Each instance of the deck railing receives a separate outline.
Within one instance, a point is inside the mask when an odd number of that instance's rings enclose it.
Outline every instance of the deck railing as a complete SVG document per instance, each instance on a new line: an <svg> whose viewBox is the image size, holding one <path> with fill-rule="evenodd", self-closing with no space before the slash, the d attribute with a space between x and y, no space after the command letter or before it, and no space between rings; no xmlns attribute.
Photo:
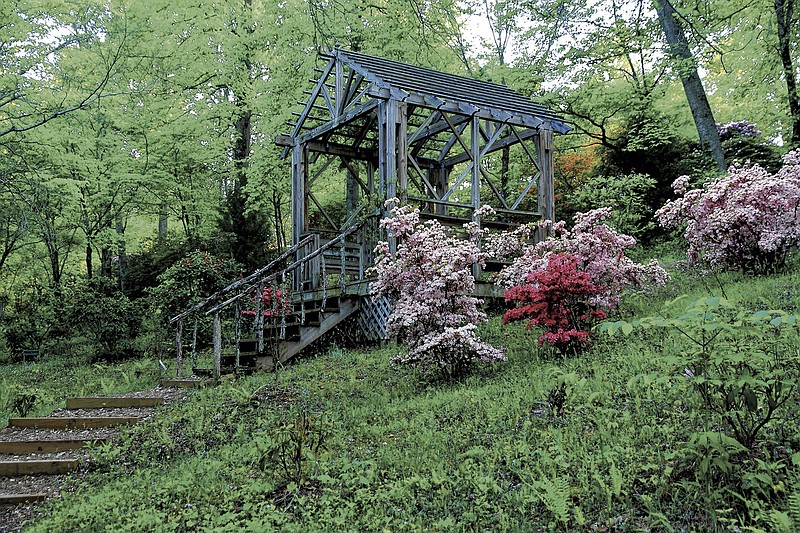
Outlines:
<svg viewBox="0 0 800 533"><path fill-rule="evenodd" d="M175 326L176 372L179 376L183 373L184 360L183 345L184 323L193 317L191 364L196 367L197 357L197 335L201 317L213 315L212 337L213 341L213 378L218 379L221 373L222 333L222 312L227 309L233 309L235 367L239 367L240 344L242 332L242 303L252 298L255 302L255 307L253 327L257 337L257 351L262 354L264 347L264 315L281 316L284 326L281 331L285 330L285 310L275 309L279 292L291 302L298 300L302 320L307 293L320 293L324 302L330 289L335 287L343 294L348 281L361 281L369 264L371 252L364 241L364 221L352 225L332 239L321 238L319 234L309 234L264 267L216 292L178 315L170 319L169 324ZM263 308L263 292L268 287L272 288L272 311ZM348 236L358 236L357 242L348 241Z"/></svg>

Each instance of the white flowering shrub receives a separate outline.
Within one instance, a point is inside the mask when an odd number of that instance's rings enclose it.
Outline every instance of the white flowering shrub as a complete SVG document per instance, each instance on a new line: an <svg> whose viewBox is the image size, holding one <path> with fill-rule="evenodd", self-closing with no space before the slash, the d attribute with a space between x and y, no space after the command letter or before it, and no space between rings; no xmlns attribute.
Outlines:
<svg viewBox="0 0 800 533"><path fill-rule="evenodd" d="M692 263L756 273L772 272L784 265L788 251L800 242L800 150L795 150L784 156L784 164L778 172L773 174L757 165L733 165L727 174L709 182L699 189L687 190L688 177L682 176L673 183L674 191L681 196L665 205L655 213L662 226L669 228L685 227L684 235L688 244L688 259Z"/></svg>
<svg viewBox="0 0 800 533"><path fill-rule="evenodd" d="M486 321L486 315L478 309L481 301L473 296L475 281L471 271L473 265L484 265L485 257L478 248L477 242L484 233L473 223L466 224L467 241L449 234L437 221L419 222L419 210L407 206L399 206L395 204L391 211L392 216L381 221L381 226L387 229L389 235L398 239L399 243L396 253L392 256L388 242L380 242L376 248L377 259L370 272L378 278L371 285L371 293L389 297L393 305L387 326L388 332L409 349L392 359L394 363L411 365L426 373L451 377L465 372L471 363L503 361L507 358L503 352L480 340L476 333L476 325Z"/></svg>

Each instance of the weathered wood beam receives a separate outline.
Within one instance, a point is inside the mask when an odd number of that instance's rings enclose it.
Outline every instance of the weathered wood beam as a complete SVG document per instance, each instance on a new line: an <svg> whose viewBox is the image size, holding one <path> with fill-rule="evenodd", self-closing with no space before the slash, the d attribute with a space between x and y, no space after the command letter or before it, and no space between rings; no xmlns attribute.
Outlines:
<svg viewBox="0 0 800 533"><path fill-rule="evenodd" d="M324 208L316 198L310 190L307 193L308 196L316 206L320 212L334 230L338 230L339 229L335 222L332 219L325 210Z"/></svg>
<svg viewBox="0 0 800 533"><path fill-rule="evenodd" d="M331 164L335 159L335 157L329 157L322 165L319 169L315 171L313 175L307 181L309 189L313 184ZM326 154L329 155L331 154Z"/></svg>
<svg viewBox="0 0 800 533"><path fill-rule="evenodd" d="M416 171L420 177L422 181L427 188L430 193L435 197L437 197L437 192L435 187L430 183L425 174L417 163L414 157L409 156L409 160ZM425 192L421 190L420 192Z"/></svg>
<svg viewBox="0 0 800 533"><path fill-rule="evenodd" d="M358 106L334 119L327 123L317 127L299 136L297 141L301 144L314 139L338 128L344 124L348 123L363 115L369 113L379 106L380 101L374 100Z"/></svg>
<svg viewBox="0 0 800 533"><path fill-rule="evenodd" d="M535 136L538 131L529 129L517 134L512 126L512 130L516 133L512 136L506 136L494 142L489 150L484 155L518 143L525 145L523 141ZM443 163L446 166L453 166L470 160L469 154L465 153L444 160Z"/></svg>
<svg viewBox="0 0 800 533"><path fill-rule="evenodd" d="M306 197L307 183L306 185L307 174L306 151L301 142L297 142L293 147L292 164L292 243L296 244L300 242L304 231L307 225L307 202Z"/></svg>
<svg viewBox="0 0 800 533"><path fill-rule="evenodd" d="M309 141L306 145L309 152L320 153L346 157L358 160L364 160L377 161L378 154L376 150L365 148L355 148L351 146L338 143L317 141Z"/></svg>
<svg viewBox="0 0 800 533"><path fill-rule="evenodd" d="M535 183L537 187L540 179L541 173L537 172L531 179L512 205L511 208L512 210L516 210L517 208L528 194Z"/></svg>

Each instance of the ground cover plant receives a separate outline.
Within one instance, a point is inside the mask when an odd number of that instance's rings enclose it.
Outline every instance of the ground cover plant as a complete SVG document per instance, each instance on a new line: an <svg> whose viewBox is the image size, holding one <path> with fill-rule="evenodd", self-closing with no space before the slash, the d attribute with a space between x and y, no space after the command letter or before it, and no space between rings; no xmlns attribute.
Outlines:
<svg viewBox="0 0 800 533"><path fill-rule="evenodd" d="M129 429L120 444L95 450L96 467L74 492L47 505L28 531L61 529L177 531L191 529L227 531L417 530L592 531L711 531L716 530L791 531L800 484L794 469L800 442L796 392L759 430L749 449L705 432L727 435L728 427L712 406L707 414L701 396L692 391L702 382L686 376L685 367L700 377L704 372L694 364L698 345L673 327L632 327L628 336L599 334L581 356L557 360L539 351L536 338L521 324L501 325L499 316L480 326L481 339L506 349L507 364L478 366L473 374L459 380L434 384L414 379L415 370L388 364L398 348L392 346L368 352L333 350L287 367L276 376L257 374L202 391L156 418ZM759 326L800 311L800 274L795 267L785 274L754 278L737 273L720 273L713 280L693 270L671 270L673 281L654 296L623 299L619 311L631 325L635 317L663 315L665 321L681 319L689 303L726 294L729 307L750 316L771 316ZM784 355L796 359L800 346L797 335L779 338ZM709 384L725 364L732 368L731 353L720 351L715 369L705 368ZM748 410L746 398L734 410Z"/></svg>
<svg viewBox="0 0 800 533"><path fill-rule="evenodd" d="M26 362L0 364L0 427L5 427L8 418L22 416L42 416L64 406L65 398L72 396L86 396L128 392L153 388L157 383L160 372L153 358L133 358L118 362L92 362L81 358L49 356Z"/></svg>

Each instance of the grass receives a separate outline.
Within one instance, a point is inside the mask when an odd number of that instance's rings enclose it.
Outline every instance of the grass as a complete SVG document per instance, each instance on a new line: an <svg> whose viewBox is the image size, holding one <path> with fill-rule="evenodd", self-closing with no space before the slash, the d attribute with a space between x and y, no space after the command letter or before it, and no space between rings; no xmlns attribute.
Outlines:
<svg viewBox="0 0 800 533"><path fill-rule="evenodd" d="M473 375L451 383L426 383L410 370L389 367L396 346L368 351L334 349L288 366L276 374L258 374L195 393L190 399L127 431L118 443L95 449L95 468L72 492L46 505L27 531L178 531L198 529L213 531L574 531L638 531L775 530L780 520L792 521L786 503L800 491L790 457L800 449L800 430L796 419L797 393L779 424L770 424L762 447L727 458L729 467L701 479L686 444L698 429L697 407L669 375L668 355L685 348L679 333L636 332L627 338L597 336L591 349L577 357L562 358L538 349L534 336L519 325L503 326L496 316L483 328L482 337L507 349L509 362L475 370ZM672 284L656 296L627 298L621 317L679 313L683 304L669 302L683 293L695 297L723 292L738 305L752 309L800 309L800 275L796 269L789 274L755 279L732 273L713 278L676 270ZM82 379L97 379L109 369L83 370ZM66 367L55 362L40 374L48 377ZM20 376L26 370L5 368L3 376ZM68 390L55 382L52 397Z"/></svg>
<svg viewBox="0 0 800 533"><path fill-rule="evenodd" d="M64 406L65 397L129 392L154 387L158 381L158 370L153 359L130 360L114 364L108 363L91 363L81 358L70 358L48 357L31 362L10 364L0 364L0 427L4 427L9 417L16 416L42 416Z"/></svg>

